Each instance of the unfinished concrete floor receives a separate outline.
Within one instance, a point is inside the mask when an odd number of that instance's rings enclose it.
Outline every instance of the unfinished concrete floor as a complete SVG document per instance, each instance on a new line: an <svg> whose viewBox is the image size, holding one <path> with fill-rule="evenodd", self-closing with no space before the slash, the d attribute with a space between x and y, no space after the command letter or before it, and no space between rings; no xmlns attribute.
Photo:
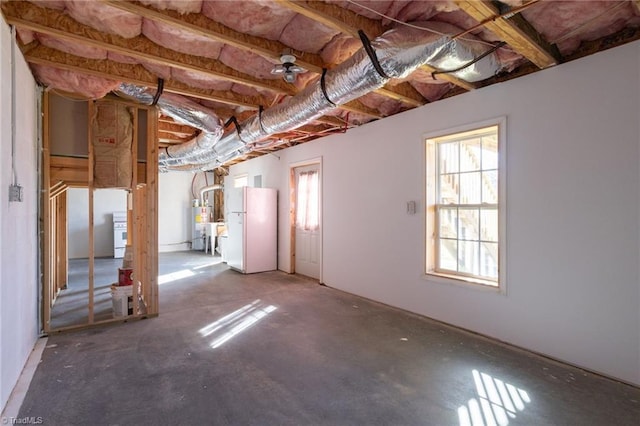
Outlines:
<svg viewBox="0 0 640 426"><path fill-rule="evenodd" d="M318 285L310 279L275 272L243 276L202 253L181 253L160 255L160 272L166 282L160 286L160 317L151 319L50 336L18 417L37 416L47 425L508 425L637 425L640 419L640 389L625 385L474 336L429 320Z"/></svg>

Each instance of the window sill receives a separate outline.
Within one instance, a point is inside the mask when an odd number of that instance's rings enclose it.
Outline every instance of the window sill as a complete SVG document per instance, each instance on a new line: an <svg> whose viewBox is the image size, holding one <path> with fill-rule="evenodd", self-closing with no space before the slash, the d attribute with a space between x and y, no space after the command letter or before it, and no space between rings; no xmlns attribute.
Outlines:
<svg viewBox="0 0 640 426"><path fill-rule="evenodd" d="M475 289L505 294L504 289L496 282L492 281L443 273L431 271L425 274L424 279L440 283L457 285Z"/></svg>

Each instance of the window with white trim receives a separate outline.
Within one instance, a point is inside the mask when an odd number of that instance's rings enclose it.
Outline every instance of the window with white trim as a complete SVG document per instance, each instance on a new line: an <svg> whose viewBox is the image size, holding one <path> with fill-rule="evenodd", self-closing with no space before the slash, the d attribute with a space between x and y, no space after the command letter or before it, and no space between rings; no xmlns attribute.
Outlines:
<svg viewBox="0 0 640 426"><path fill-rule="evenodd" d="M501 267L504 263L502 254L504 237L503 226L504 209L502 195L503 175L502 146L500 125L494 124L426 139L427 167L427 212L426 216L427 242L426 273L458 280L498 287L500 283Z"/></svg>

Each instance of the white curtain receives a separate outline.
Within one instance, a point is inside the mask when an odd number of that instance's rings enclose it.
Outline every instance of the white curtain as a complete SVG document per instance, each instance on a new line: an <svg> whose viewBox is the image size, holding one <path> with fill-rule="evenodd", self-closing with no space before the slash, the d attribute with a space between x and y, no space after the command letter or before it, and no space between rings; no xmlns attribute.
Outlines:
<svg viewBox="0 0 640 426"><path fill-rule="evenodd" d="M312 231L319 229L319 175L318 171L310 171L308 172L303 172L299 174L297 189L297 204L296 227Z"/></svg>

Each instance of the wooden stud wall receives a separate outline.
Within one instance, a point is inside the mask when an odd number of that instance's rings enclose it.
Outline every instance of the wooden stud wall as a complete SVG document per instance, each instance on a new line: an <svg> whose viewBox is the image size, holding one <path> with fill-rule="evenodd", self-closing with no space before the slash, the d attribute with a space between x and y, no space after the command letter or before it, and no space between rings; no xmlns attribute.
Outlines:
<svg viewBox="0 0 640 426"><path fill-rule="evenodd" d="M134 284L141 281L140 294L146 306L144 310L135 310L132 316L95 322L94 311L94 263L95 259L94 238L94 187L93 183L94 155L92 144L88 143L89 159L50 156L49 94L45 92L43 106L44 118L43 133L43 252L43 330L47 332L81 328L101 323L116 322L133 317L157 315L158 311L157 265L158 243L157 238L158 166L156 109L122 101L132 112L134 119L134 132L132 144L132 182L128 200L128 239L133 252ZM51 309L60 290L66 287L68 271L67 187L88 187L89 233L88 319L86 323L52 330L51 325ZM146 164L137 161L138 143L138 114L147 114ZM137 301L138 285L133 285L134 308L138 306ZM89 117L92 117L95 106L95 102L89 102ZM91 126L88 122L88 141L91 141Z"/></svg>

